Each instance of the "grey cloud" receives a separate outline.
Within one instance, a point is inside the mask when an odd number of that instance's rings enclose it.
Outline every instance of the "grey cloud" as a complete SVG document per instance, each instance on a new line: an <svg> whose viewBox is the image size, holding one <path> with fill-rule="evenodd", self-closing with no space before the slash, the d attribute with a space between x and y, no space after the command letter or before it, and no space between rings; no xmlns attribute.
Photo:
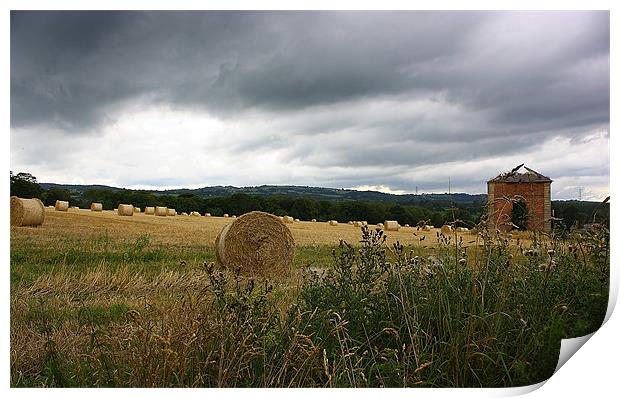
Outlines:
<svg viewBox="0 0 620 398"><path fill-rule="evenodd" d="M249 108L260 108L274 112L360 99L394 95L440 95L474 109L489 109L498 123L510 124L541 120L584 125L609 119L609 85L608 62L609 37L608 13L579 14L582 34L567 35L566 41L558 40L551 56L536 48L541 59L532 59L521 45L512 53L509 48L500 48L496 54L484 54L485 42L495 39L480 28L490 21L502 20L506 15L501 13L449 12L257 12L87 12L12 12L11 63L12 126L41 122L55 123L65 127L88 128L115 112L109 107L129 98L148 94L157 101L231 115ZM577 61L603 56L602 73L593 76L586 71L572 69ZM568 27L562 23L563 13L538 13L545 17L551 36ZM521 14L519 18L506 18L507 29L519 29L518 23L527 22L529 14ZM472 49L471 40L479 45Z"/></svg>
<svg viewBox="0 0 620 398"><path fill-rule="evenodd" d="M284 162L318 168L365 168L365 176L334 175L305 176L321 185L388 185L394 189L411 189L411 181L394 174L424 165L526 154L557 136L572 138L573 145L581 145L591 131L609 131L609 12L132 12L11 12L11 129L57 130L69 135L97 135L134 104L157 105L211 115L226 123L244 122L248 129L244 137L228 146L239 154L278 150ZM575 175L605 173L600 167L590 171L572 170ZM256 128L251 120L270 121ZM460 186L471 186L471 180L463 179ZM30 151L19 158L36 156Z"/></svg>

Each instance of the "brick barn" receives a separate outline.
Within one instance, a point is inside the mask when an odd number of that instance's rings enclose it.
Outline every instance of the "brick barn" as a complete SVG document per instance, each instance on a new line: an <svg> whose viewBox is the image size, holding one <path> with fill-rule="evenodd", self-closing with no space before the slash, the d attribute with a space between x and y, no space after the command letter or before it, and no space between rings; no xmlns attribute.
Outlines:
<svg viewBox="0 0 620 398"><path fill-rule="evenodd" d="M522 164L509 172L503 173L488 181L488 201L489 221L492 228L496 227L503 231L513 230L512 219L518 206L525 215L527 230L549 232L551 228L551 179L527 167ZM521 167L525 168L526 172L518 172Z"/></svg>

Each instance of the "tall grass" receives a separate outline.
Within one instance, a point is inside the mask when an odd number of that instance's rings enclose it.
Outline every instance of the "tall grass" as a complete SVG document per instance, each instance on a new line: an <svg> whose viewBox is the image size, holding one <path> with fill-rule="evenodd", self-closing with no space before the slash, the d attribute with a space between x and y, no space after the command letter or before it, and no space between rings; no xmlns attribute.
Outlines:
<svg viewBox="0 0 620 398"><path fill-rule="evenodd" d="M530 246L510 245L510 235L480 233L478 247L464 248L462 235L445 236L436 250L385 244L384 232L362 228L361 247L343 241L333 250L331 267L318 271L313 267L304 271L301 280L278 284L272 281L248 279L210 264L190 272L164 270L150 279L132 271L98 269L69 283L58 277L43 276L11 297L11 386L272 387L413 387L516 386L540 382L551 375L556 365L561 338L587 334L599 328L606 311L609 275L609 235L606 229L566 237L538 236ZM131 256L143 253L148 242L138 242ZM66 305L83 299L82 305Z"/></svg>

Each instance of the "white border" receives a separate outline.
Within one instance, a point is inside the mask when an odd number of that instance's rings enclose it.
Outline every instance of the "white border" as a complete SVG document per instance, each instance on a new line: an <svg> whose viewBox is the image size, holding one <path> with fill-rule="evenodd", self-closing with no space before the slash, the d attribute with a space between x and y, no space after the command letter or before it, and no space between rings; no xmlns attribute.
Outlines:
<svg viewBox="0 0 620 398"><path fill-rule="evenodd" d="M323 9L327 10L342 9L408 9L431 10L451 9L492 10L558 10L562 9L579 10L611 10L611 71L615 70L617 52L617 24L619 19L614 6L617 2L599 0L551 2L527 0L498 2L494 1L454 1L441 0L421 2L411 2L386 0L379 2L317 0L310 3L285 1L223 1L203 2L179 0L173 1L159 0L146 2L110 0L106 2L88 1L16 1L4 1L5 12L2 16L2 52L5 56L2 65L3 76L2 85L5 94L2 118L7 131L2 137L3 163L10 169L9 135L10 73L10 13L10 9L118 9L122 10L141 9L161 10L176 9ZM618 387L617 363L620 334L618 315L613 315L606 323L548 382L540 385L513 389L395 389L384 390L366 389L331 390L323 389L319 392L313 389L280 390L276 389L257 390L177 389L173 393L191 396L202 396L206 394L220 396L247 394L266 397L295 395L308 396L319 393L331 396L365 395L370 396L389 394L394 395L453 396L510 396L522 394L532 391L532 396L555 395L564 397L591 396L607 396ZM1 370L5 392L17 396L38 396L42 394L54 396L83 396L86 392L93 396L108 396L112 391L101 389L75 389L71 390L51 389L9 389L9 265L9 223L8 212L0 212L0 220L3 224L4 277L1 281L4 301L2 340L6 347ZM615 260L617 233L612 228L612 280L608 318L618 297L618 267ZM170 394L172 390L160 389L114 389L114 394L162 396ZM618 91L617 80L611 75L611 121L618 115L615 95ZM618 162L611 156L610 193L614 187ZM4 198L8 200L9 185L6 176L0 185ZM612 197L611 225L618 226L618 219ZM616 140L610 137L610 151L618 154Z"/></svg>

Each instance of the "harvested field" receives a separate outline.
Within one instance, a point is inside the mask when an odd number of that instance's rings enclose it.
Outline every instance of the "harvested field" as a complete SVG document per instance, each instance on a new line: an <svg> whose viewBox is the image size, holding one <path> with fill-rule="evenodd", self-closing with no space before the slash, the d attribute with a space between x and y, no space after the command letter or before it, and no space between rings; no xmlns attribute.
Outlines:
<svg viewBox="0 0 620 398"><path fill-rule="evenodd" d="M150 217L143 213L136 213L131 217L119 217L112 211L93 212L84 208L65 213L45 208L45 223L35 230L16 231L12 230L11 234L26 234L33 238L44 240L57 239L61 236L67 238L97 237L106 232L113 239L133 240L139 235L148 234L152 243L168 245L197 245L214 247L214 241L223 226L233 221L232 217ZM341 238L352 244L359 245L359 227L346 224L338 224L334 227L326 223L305 221L288 224L296 243L303 246L314 245L338 245ZM426 237L422 242L427 247L438 243L437 234L440 230L436 228L429 231L404 230L386 232L388 244L399 242L406 245L420 245L420 237ZM477 237L468 232L462 234L465 245L474 245ZM371 229L377 226L369 225Z"/></svg>

